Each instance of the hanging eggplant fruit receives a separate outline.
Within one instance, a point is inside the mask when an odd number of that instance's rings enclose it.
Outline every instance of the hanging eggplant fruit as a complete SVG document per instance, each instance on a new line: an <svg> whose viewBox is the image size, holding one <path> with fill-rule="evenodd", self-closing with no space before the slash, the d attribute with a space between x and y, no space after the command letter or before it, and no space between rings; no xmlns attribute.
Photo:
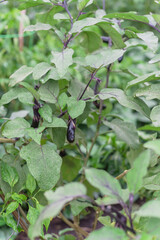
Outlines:
<svg viewBox="0 0 160 240"><path fill-rule="evenodd" d="M69 117L68 125L67 134L67 138L68 142L73 143L75 139L75 135L76 123L76 119L71 119L73 118Z"/></svg>

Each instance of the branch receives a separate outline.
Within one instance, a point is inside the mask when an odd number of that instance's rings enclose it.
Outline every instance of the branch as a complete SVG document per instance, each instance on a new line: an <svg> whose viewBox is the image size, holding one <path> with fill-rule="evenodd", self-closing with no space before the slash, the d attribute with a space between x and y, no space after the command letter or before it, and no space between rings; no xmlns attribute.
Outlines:
<svg viewBox="0 0 160 240"><path fill-rule="evenodd" d="M118 180L122 178L128 173L130 169L128 170L126 170L115 178Z"/></svg>
<svg viewBox="0 0 160 240"><path fill-rule="evenodd" d="M103 10L105 10L105 0L103 0Z"/></svg>
<svg viewBox="0 0 160 240"><path fill-rule="evenodd" d="M89 86L91 82L95 76L97 72L97 70L95 71L91 74L91 77L85 88L80 96L78 100L81 100L86 91Z"/></svg>
<svg viewBox="0 0 160 240"><path fill-rule="evenodd" d="M1 138L0 139L0 143L14 143L18 140L13 139Z"/></svg>
<svg viewBox="0 0 160 240"><path fill-rule="evenodd" d="M77 232L81 234L86 237L88 236L88 232L84 231L82 228L75 224L74 224L67 219L61 212L59 216L68 226L69 226L75 230Z"/></svg>

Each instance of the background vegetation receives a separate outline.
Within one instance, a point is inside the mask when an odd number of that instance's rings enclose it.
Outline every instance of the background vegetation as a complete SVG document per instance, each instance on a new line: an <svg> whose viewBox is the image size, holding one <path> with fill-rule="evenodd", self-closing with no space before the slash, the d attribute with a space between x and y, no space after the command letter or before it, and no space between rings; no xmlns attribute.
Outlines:
<svg viewBox="0 0 160 240"><path fill-rule="evenodd" d="M160 183L159 161L160 149L159 130L160 132L159 81L159 46L158 39L160 30L159 1L144 0L116 1L89 1L85 0L53 1L21 1L16 0L0 2L1 11L0 18L0 59L1 63L0 74L0 123L1 127L0 140L0 184L1 192L0 239L14 239L19 232L23 231L29 234L30 240L39 235L43 239L89 239L118 239L160 239L160 231L158 227L160 223L160 201L159 197ZM69 226L65 230L48 234L43 229L48 229L51 220L57 216ZM83 219L92 220L92 226L87 230L80 224ZM19 39L22 33L20 26L25 29L23 39ZM99 223L103 227L99 230L95 230ZM72 229L76 237L71 234Z"/></svg>

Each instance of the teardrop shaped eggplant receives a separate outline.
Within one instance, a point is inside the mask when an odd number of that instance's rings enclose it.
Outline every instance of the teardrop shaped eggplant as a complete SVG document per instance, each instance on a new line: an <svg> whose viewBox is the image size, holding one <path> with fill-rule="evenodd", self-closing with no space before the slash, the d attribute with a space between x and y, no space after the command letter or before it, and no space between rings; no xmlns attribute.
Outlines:
<svg viewBox="0 0 160 240"><path fill-rule="evenodd" d="M74 118L74 120L70 118L68 124L67 134L67 138L68 142L73 143L75 139L75 133L76 125L75 124L76 120Z"/></svg>

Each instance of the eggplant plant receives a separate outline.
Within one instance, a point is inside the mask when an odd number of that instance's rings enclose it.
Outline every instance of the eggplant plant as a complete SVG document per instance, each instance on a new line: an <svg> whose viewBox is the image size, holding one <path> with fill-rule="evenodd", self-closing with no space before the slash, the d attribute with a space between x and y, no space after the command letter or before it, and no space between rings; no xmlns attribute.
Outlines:
<svg viewBox="0 0 160 240"><path fill-rule="evenodd" d="M160 15L153 13L142 15L132 11L124 12L107 13L107 7L104 0L97 8L97 2L92 0L46 0L23 0L14 0L14 6L20 10L28 10L37 9L33 25L29 25L25 28L24 32L35 32L40 40L49 36L55 44L48 58L37 64L23 65L12 74L9 79L9 90L2 95L0 101L0 110L7 108L10 104L17 101L21 103L19 111L2 117L3 121L0 132L0 140L2 152L0 162L0 196L2 200L0 219L13 229L12 237L15 232L24 231L33 240L37 237L41 239L68 240L81 239L91 240L128 239L160 239L160 233L159 227L160 221L160 175L159 166L160 144L159 134L160 128L160 110L159 99L160 79L158 45ZM50 222L58 217L69 226L57 234L47 232ZM88 228L82 227L81 220L88 215L87 211L94 213L92 227ZM142 206L137 202L141 197L144 201ZM139 61L140 57L144 65L143 69ZM97 229L97 224L101 222L101 228ZM72 229L77 237L69 233ZM159 8L159 0L155 3Z"/></svg>

